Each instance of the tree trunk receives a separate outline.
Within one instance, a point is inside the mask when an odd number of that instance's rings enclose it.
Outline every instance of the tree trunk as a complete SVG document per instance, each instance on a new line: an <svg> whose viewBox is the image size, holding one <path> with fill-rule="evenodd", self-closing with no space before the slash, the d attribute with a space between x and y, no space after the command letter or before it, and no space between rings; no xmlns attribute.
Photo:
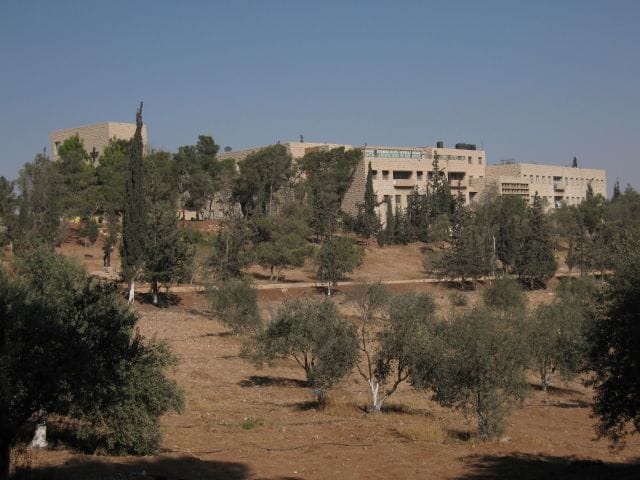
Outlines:
<svg viewBox="0 0 640 480"><path fill-rule="evenodd" d="M478 409L477 411L478 419L478 434L481 441L486 441L488 438L488 430L487 419L485 415L482 411Z"/></svg>
<svg viewBox="0 0 640 480"><path fill-rule="evenodd" d="M32 440L30 444L30 448L47 448L48 444L46 439L47 437L47 427L46 420L43 420L37 424L35 432Z"/></svg>
<svg viewBox="0 0 640 480"><path fill-rule="evenodd" d="M10 458L11 449L10 446L10 441L4 438L0 438L0 480L9 480Z"/></svg>
<svg viewBox="0 0 640 480"><path fill-rule="evenodd" d="M129 305L133 305L135 296L135 282L132 278L129 282L129 286L128 303Z"/></svg>
<svg viewBox="0 0 640 480"><path fill-rule="evenodd" d="M385 396L380 397L379 392L380 384L376 381L369 379L368 382L371 390L372 398L372 403L371 407L373 412L380 412L384 402Z"/></svg>
<svg viewBox="0 0 640 480"><path fill-rule="evenodd" d="M543 392L547 392L549 384L549 378L550 376L547 371L546 367L540 369L541 387Z"/></svg>
<svg viewBox="0 0 640 480"><path fill-rule="evenodd" d="M152 301L154 306L158 306L158 283L156 279L155 279L153 280L152 281Z"/></svg>

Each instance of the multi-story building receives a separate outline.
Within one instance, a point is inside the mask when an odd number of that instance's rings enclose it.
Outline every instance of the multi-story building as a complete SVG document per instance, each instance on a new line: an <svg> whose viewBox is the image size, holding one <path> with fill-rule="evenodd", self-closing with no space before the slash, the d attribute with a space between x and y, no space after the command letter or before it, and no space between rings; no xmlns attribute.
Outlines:
<svg viewBox="0 0 640 480"><path fill-rule="evenodd" d="M103 123L95 124L53 131L50 134L52 159L56 160L59 158L58 149L65 140L77 134L82 141L85 149L93 157L97 158L103 153L111 138L127 140L131 139L134 135L136 128L136 124L116 122L107 122ZM148 145L146 125L143 125L142 132L143 145L146 151Z"/></svg>
<svg viewBox="0 0 640 480"><path fill-rule="evenodd" d="M367 146L363 147L363 162L359 165L343 202L343 209L347 212L353 214L357 212L357 204L363 202L368 166L371 164L374 190L381 205L390 205L394 208L407 208L407 198L416 188L421 192L426 192L427 186L434 173L434 161L437 155L438 167L448 182L454 195L461 195L467 203L473 200L474 196L480 191L484 181L486 164L485 151L476 149L476 145L464 144L456 144L455 148L446 148L442 142L438 142L436 147L405 147Z"/></svg>
<svg viewBox="0 0 640 480"><path fill-rule="evenodd" d="M356 167L351 184L343 200L342 207L347 213L356 214L359 203L363 203L368 166L372 167L373 185L379 206L379 212L383 220L386 206L406 208L407 198L416 188L421 192L425 192L429 181L434 172L434 159L438 157L439 168L448 182L454 195L461 195L469 204L490 185L495 185L501 195L518 195L530 203L536 193L546 201L548 208L558 207L562 203L576 205L585 199L588 185L592 186L594 193L606 196L606 172L601 169L589 169L525 163L503 162L499 165L487 165L485 151L476 149L476 145L459 143L452 148L446 148L442 142L437 142L436 147L415 147L363 146L363 161ZM290 142L284 144L295 160L309 152L340 147L355 148L346 144ZM221 153L218 158L233 158L240 160L263 147Z"/></svg>
<svg viewBox="0 0 640 480"><path fill-rule="evenodd" d="M606 198L606 171L602 169L596 169L524 163L516 163L512 161L506 161L499 165L486 166L486 183L496 185L502 195L518 195L530 203L536 194L546 201L548 208L558 207L563 203L570 205L576 205L582 202L586 197L588 185L592 187L594 194L600 194Z"/></svg>

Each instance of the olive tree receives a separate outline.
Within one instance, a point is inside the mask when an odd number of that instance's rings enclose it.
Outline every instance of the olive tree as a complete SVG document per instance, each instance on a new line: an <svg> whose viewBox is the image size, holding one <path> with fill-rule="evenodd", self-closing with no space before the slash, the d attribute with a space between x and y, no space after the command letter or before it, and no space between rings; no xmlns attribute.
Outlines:
<svg viewBox="0 0 640 480"><path fill-rule="evenodd" d="M250 283L243 279L229 278L220 281L209 290L209 298L213 313L220 321L224 325L232 330L235 334L248 333L254 333L260 330L262 323L258 308L257 297L257 291Z"/></svg>
<svg viewBox="0 0 640 480"><path fill-rule="evenodd" d="M525 375L526 357L522 355L523 345L522 337L509 319L495 310L484 307L477 307L452 320L449 325L441 329L436 337L437 342L431 342L429 349L417 355L411 379L417 387L432 389L434 400L444 406L452 406L476 414L479 438L483 441L500 435L505 429L504 418L513 404L523 399L527 386Z"/></svg>
<svg viewBox="0 0 640 480"><path fill-rule="evenodd" d="M263 331L259 333L245 346L244 353L259 367L278 358L292 358L304 370L308 385L317 388L320 404L324 397L324 391L349 374L357 360L358 350L356 330L341 314L335 304L328 299L322 300L297 299L285 302L280 306L271 322Z"/></svg>

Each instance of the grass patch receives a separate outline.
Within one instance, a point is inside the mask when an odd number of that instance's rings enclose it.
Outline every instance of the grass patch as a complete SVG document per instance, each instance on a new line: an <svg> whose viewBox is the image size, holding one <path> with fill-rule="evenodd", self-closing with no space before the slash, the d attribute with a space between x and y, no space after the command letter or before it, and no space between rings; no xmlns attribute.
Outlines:
<svg viewBox="0 0 640 480"><path fill-rule="evenodd" d="M263 421L249 417L247 417L240 423L240 427L244 430L248 431L253 429L258 426L263 424Z"/></svg>
<svg viewBox="0 0 640 480"><path fill-rule="evenodd" d="M411 441L419 441L435 443L443 443L447 437L446 431L439 422L433 421L426 421L395 429L399 436Z"/></svg>

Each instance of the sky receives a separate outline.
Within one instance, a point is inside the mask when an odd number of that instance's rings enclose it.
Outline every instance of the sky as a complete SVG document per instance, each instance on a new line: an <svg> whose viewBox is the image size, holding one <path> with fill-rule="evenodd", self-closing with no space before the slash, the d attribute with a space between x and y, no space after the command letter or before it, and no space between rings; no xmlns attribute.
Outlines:
<svg viewBox="0 0 640 480"><path fill-rule="evenodd" d="M174 151L178 146L196 143L198 134L212 135L218 144L236 149L298 139L353 144L418 146L464 142L484 147L489 164L512 158L517 161L569 165L575 155L581 167L606 168L610 193L616 179L640 188L640 2L635 0L592 0L304 1L181 1L3 0L0 6L0 175L15 179L22 165L49 145L49 131L105 121L134 122L136 108L142 99L151 147Z"/></svg>

